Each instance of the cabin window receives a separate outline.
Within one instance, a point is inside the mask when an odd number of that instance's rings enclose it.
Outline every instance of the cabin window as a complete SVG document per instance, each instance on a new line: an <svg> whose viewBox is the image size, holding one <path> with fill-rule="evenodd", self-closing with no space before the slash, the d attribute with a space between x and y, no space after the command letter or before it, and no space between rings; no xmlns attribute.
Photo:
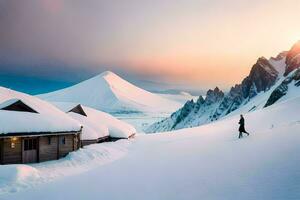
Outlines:
<svg viewBox="0 0 300 200"><path fill-rule="evenodd" d="M65 137L62 137L61 142L61 144L65 145L66 144L66 140Z"/></svg>
<svg viewBox="0 0 300 200"><path fill-rule="evenodd" d="M51 145L51 136L48 136L48 145Z"/></svg>
<svg viewBox="0 0 300 200"><path fill-rule="evenodd" d="M13 148L14 149L16 144L17 138L18 137L12 137L11 140L11 148Z"/></svg>
<svg viewBox="0 0 300 200"><path fill-rule="evenodd" d="M29 150L33 150L37 149L37 140L35 139L24 139L24 149L25 151Z"/></svg>

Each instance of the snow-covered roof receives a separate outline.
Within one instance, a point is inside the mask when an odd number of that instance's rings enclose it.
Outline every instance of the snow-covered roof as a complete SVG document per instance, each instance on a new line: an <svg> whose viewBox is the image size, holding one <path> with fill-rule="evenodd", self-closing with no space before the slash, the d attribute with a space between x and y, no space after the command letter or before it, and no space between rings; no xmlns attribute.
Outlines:
<svg viewBox="0 0 300 200"><path fill-rule="evenodd" d="M82 136L81 135L82 140L94 140L108 136L109 136L109 133L108 129L105 125L101 124L101 119L91 116L87 115L85 111L81 105L76 103L62 102L52 102L55 106L64 112L65 112L71 117L79 122L83 125ZM80 107L84 113L84 115L81 113L73 112L74 108L77 108Z"/></svg>
<svg viewBox="0 0 300 200"><path fill-rule="evenodd" d="M9 99L5 101L0 104L0 109L2 109L19 101L20 101L20 99L12 98L13 99Z"/></svg>
<svg viewBox="0 0 300 200"><path fill-rule="evenodd" d="M24 134L28 133L57 132L64 132L79 131L81 128L81 124L77 121L71 118L66 114L51 104L36 97L2 87L0 87L0 134L16 134L20 133ZM10 109L5 111L4 107L5 108L13 105L18 102L22 102L21 103L36 112L33 112L24 110L24 111Z"/></svg>
<svg viewBox="0 0 300 200"><path fill-rule="evenodd" d="M38 113L37 111L33 109L29 106L24 103L21 99L10 99L0 104L0 109L2 110L19 111L27 112Z"/></svg>
<svg viewBox="0 0 300 200"><path fill-rule="evenodd" d="M127 138L136 133L136 129L132 126L108 114L92 108L84 106L81 106L87 116L84 116L73 112L69 112L73 108L79 105L75 103L61 102L54 102L52 103L63 111L68 112L68 115L77 120L83 125L83 130L82 139L84 140L97 139L109 135L114 138Z"/></svg>
<svg viewBox="0 0 300 200"><path fill-rule="evenodd" d="M69 102L51 102L52 104L62 111L66 113L73 109L75 107L81 104L77 103Z"/></svg>
<svg viewBox="0 0 300 200"><path fill-rule="evenodd" d="M51 103L55 105L55 106L61 110L66 113L72 112L83 115L83 116L87 116L87 115L83 109L81 104L77 103L67 102L53 102Z"/></svg>

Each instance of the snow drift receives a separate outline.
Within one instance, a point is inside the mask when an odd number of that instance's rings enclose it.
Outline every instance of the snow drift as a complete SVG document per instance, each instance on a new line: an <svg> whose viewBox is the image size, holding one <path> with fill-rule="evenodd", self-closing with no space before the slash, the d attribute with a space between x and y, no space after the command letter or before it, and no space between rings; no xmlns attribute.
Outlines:
<svg viewBox="0 0 300 200"><path fill-rule="evenodd" d="M59 160L33 164L27 165L20 164L16 165L0 165L0 200L4 193L14 193L30 188L35 187L41 184L47 183L73 175L82 173L121 158L121 157L125 156L128 150L129 140L120 140L112 143L103 143L100 145L89 145L82 148L75 152L71 152L65 157ZM47 196L46 193L43 195Z"/></svg>

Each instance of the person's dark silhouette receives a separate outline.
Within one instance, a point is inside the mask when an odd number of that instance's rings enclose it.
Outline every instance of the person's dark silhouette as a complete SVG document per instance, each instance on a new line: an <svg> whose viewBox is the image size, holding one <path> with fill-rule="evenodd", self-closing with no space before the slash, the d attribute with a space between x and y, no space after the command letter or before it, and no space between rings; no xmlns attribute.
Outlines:
<svg viewBox="0 0 300 200"><path fill-rule="evenodd" d="M239 138L243 137L243 133L246 133L249 137L249 133L245 130L245 121L243 115L240 115L240 119L239 124L240 124L239 131Z"/></svg>

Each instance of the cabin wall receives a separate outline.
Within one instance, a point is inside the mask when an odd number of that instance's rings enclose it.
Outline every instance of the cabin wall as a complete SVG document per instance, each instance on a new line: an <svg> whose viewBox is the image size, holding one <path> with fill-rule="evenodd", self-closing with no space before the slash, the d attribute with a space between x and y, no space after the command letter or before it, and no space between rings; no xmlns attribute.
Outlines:
<svg viewBox="0 0 300 200"><path fill-rule="evenodd" d="M84 146L85 146L93 144L98 143L98 142L97 138L96 140L82 140L81 142L83 147Z"/></svg>
<svg viewBox="0 0 300 200"><path fill-rule="evenodd" d="M0 164L3 164L3 139L0 139Z"/></svg>
<svg viewBox="0 0 300 200"><path fill-rule="evenodd" d="M110 140L109 136L107 136L93 140L82 140L81 142L82 146L85 146L98 143L106 142L110 141Z"/></svg>
<svg viewBox="0 0 300 200"><path fill-rule="evenodd" d="M58 158L58 147L57 149L58 141L58 136L41 136L39 140L39 162L41 162L45 161L54 160ZM50 138L50 142L49 140Z"/></svg>
<svg viewBox="0 0 300 200"><path fill-rule="evenodd" d="M34 137L38 138L37 158L37 162L49 161L50 160L55 160L65 156L70 152L78 150L81 146L80 133L75 134L59 135L44 136ZM0 138L0 164L18 164L22 163L22 159L24 155L23 144L23 139L31 137L15 137L14 144L14 148L12 148L12 138ZM49 144L49 136L51 140Z"/></svg>
<svg viewBox="0 0 300 200"><path fill-rule="evenodd" d="M81 146L81 141L80 134L78 134L74 136L74 150L78 150Z"/></svg>
<svg viewBox="0 0 300 200"><path fill-rule="evenodd" d="M59 158L64 157L70 152L72 152L74 149L74 135L60 135L59 138L59 146L58 144L59 153L58 151Z"/></svg>
<svg viewBox="0 0 300 200"><path fill-rule="evenodd" d="M22 163L22 142L21 138L17 138L14 142L15 145L14 148L12 148L11 143L11 139L9 138L4 138L1 143L2 151L1 149L2 159L2 164L15 164Z"/></svg>

